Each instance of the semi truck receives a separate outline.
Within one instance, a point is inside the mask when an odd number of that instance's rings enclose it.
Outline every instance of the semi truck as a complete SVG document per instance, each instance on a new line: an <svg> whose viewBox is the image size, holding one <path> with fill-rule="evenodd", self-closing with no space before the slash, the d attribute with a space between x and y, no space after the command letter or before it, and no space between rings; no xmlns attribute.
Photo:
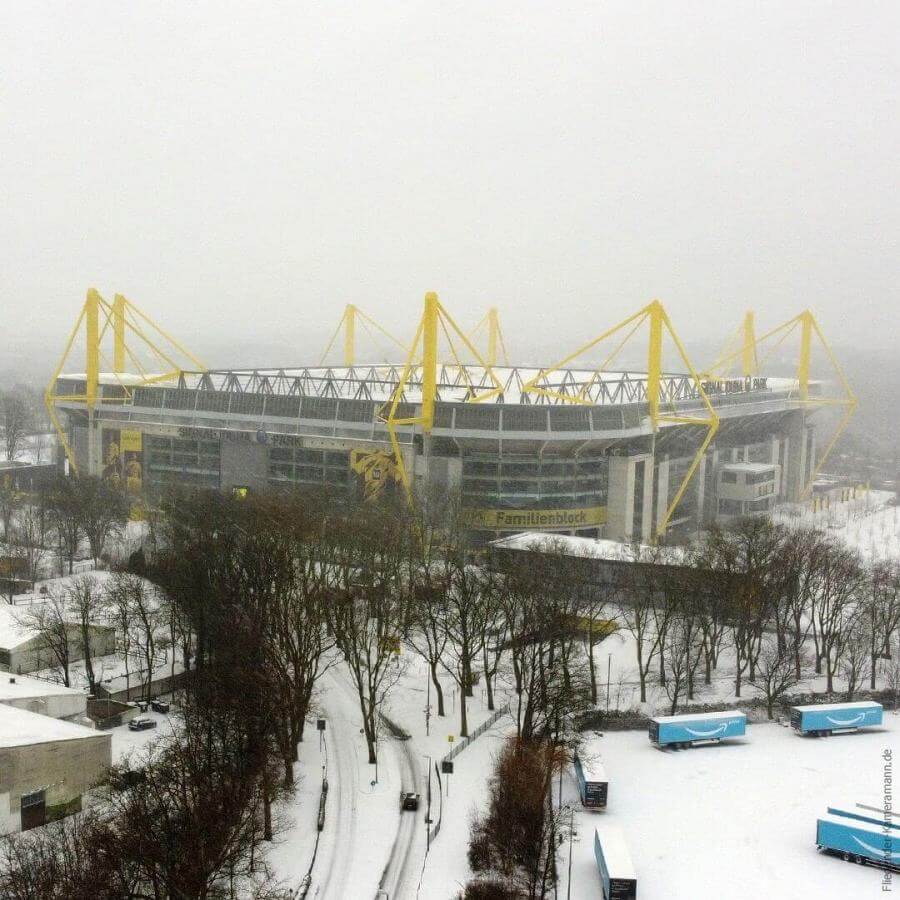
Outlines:
<svg viewBox="0 0 900 900"><path fill-rule="evenodd" d="M877 825L840 815L827 814L817 819L816 840L817 848L823 852L839 856L844 860L887 868L896 871L900 871L900 833L891 828L882 828Z"/></svg>
<svg viewBox="0 0 900 900"><path fill-rule="evenodd" d="M659 748L670 747L677 749L688 747L696 743L709 741L718 742L727 738L739 737L746 734L746 715L737 711L721 711L716 712L656 717L650 718L648 733L650 741Z"/></svg>
<svg viewBox="0 0 900 900"><path fill-rule="evenodd" d="M604 900L636 900L636 876L626 842L620 830L611 826L605 826L602 832L595 828L594 843L594 852L600 876Z"/></svg>
<svg viewBox="0 0 900 900"><path fill-rule="evenodd" d="M835 733L842 733L855 731L860 728L881 725L883 717L883 708L881 704L871 701L796 706L791 708L791 726L800 735L825 736Z"/></svg>

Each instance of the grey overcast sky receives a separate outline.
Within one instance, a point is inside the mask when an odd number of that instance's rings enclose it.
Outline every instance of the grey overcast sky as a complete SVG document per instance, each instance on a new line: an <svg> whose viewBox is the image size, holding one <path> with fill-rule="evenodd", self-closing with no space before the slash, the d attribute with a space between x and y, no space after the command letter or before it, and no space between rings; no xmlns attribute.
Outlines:
<svg viewBox="0 0 900 900"><path fill-rule="evenodd" d="M717 340L733 330L746 306L756 308L762 328L810 305L835 343L884 350L896 344L900 317L900 171L900 3L872 2L442 2L299 3L4 3L0 9L0 325L12 339L0 345L0 369L18 352L58 351L88 287L127 294L215 365L311 362L347 301L356 302L406 337L425 291L434 288L463 324L472 326L492 302L500 307L513 355L527 361L565 351L657 296L665 302L678 329L691 340Z"/></svg>

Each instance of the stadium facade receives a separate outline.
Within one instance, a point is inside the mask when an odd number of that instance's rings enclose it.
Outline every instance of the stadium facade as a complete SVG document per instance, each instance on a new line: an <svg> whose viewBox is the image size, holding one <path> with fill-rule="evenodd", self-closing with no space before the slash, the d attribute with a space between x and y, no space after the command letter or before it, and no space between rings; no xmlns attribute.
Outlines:
<svg viewBox="0 0 900 900"><path fill-rule="evenodd" d="M821 382L750 375L734 378L662 373L609 372L575 368L527 369L506 366L427 363L391 365L238 370L178 369L162 376L113 373L56 374L47 395L58 417L72 467L112 479L133 490L185 484L231 492L326 486L363 495L410 486L415 493L439 488L458 491L470 520L473 539L482 542L520 531L547 531L620 540L651 540L658 532L692 532L708 522L769 511L778 500L800 500L813 479L821 454L816 422L825 401ZM716 428L697 428L700 414L711 416ZM653 419L653 396L669 415Z"/></svg>

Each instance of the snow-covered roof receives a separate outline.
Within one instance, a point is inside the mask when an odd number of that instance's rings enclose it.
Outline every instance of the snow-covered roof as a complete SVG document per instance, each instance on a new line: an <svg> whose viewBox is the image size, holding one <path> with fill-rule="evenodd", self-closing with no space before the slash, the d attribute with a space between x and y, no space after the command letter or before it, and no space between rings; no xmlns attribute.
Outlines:
<svg viewBox="0 0 900 900"><path fill-rule="evenodd" d="M491 542L491 546L508 549L525 550L544 552L561 552L569 556L630 563L639 562L666 565L677 565L684 561L684 548L673 546L653 548L643 544L628 544L608 539L598 539L545 532L521 532Z"/></svg>
<svg viewBox="0 0 900 900"><path fill-rule="evenodd" d="M760 474L773 471L776 466L776 463L730 462L722 465L723 470L734 471L741 471L749 473Z"/></svg>
<svg viewBox="0 0 900 900"><path fill-rule="evenodd" d="M610 877L624 879L636 879L635 871L631 858L627 843L621 830L617 827L604 825L595 829L595 835L599 840Z"/></svg>
<svg viewBox="0 0 900 900"><path fill-rule="evenodd" d="M792 710L803 712L816 711L828 712L861 709L882 708L881 704L873 701L859 701L855 702L824 704L816 704L792 707Z"/></svg>
<svg viewBox="0 0 900 900"><path fill-rule="evenodd" d="M87 696L84 691L36 678L4 672L0 674L0 703L11 700L22 700L39 697L69 695L78 696Z"/></svg>
<svg viewBox="0 0 900 900"><path fill-rule="evenodd" d="M522 532L511 536L498 539L492 542L493 546L514 549L544 551L561 550L568 555L611 560L628 560L633 558L630 554L626 544L606 539L597 539L541 532Z"/></svg>
<svg viewBox="0 0 900 900"><path fill-rule="evenodd" d="M12 606L3 603L0 607L0 648L7 650L13 649L27 642L37 636L37 632L26 620L25 607Z"/></svg>
<svg viewBox="0 0 900 900"><path fill-rule="evenodd" d="M103 737L110 735L86 727L37 713L30 712L17 707L0 704L0 748L6 748L53 742Z"/></svg>
<svg viewBox="0 0 900 900"><path fill-rule="evenodd" d="M704 712L700 712L692 714L682 714L667 716L660 716L652 717L651 721L662 724L669 723L700 721L728 719L737 717L746 718L745 714L737 710L724 710L726 711Z"/></svg>

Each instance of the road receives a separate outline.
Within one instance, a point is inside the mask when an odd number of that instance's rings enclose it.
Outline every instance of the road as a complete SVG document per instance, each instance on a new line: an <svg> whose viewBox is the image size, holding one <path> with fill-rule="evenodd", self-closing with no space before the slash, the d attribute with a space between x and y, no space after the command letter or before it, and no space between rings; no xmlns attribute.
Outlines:
<svg viewBox="0 0 900 900"><path fill-rule="evenodd" d="M416 873L410 863L417 834L424 828L423 805L417 812L410 811L401 813L396 837L390 855L379 884L379 890L384 892L390 900L404 900L415 895ZM419 760L410 740L403 741L391 738L385 741L394 755L401 774L401 791L416 791L421 793L421 779L419 767Z"/></svg>
<svg viewBox="0 0 900 900"><path fill-rule="evenodd" d="M350 871L348 860L352 859L358 830L357 811L359 784L359 768L355 746L358 711L353 703L349 702L340 677L330 670L326 676L333 689L327 692L325 706L330 732L327 736L327 772L329 791L326 803L326 818L315 866L312 875L314 888L311 895L322 900L343 900L350 895L347 890L347 882Z"/></svg>
<svg viewBox="0 0 900 900"><path fill-rule="evenodd" d="M401 790L421 792L421 777L418 754L411 740L396 740L382 724L379 742L383 784L390 793L380 792L383 816L383 803L396 804L390 812L397 817L397 829L388 851L386 846L382 856L367 836L387 825L376 819L378 813L367 785L361 789L360 772L363 751L360 747L360 712L355 691L346 676L338 670L330 670L326 676L328 685L323 697L323 704L328 721L327 757L329 789L325 824L313 873L310 896L322 900L342 900L347 897L369 895L361 883L360 867L366 854L370 853L372 896L378 876L378 896L398 900L414 897L419 874L414 863L416 845L424 842L424 809L397 815ZM354 883L350 883L354 862L357 870Z"/></svg>

